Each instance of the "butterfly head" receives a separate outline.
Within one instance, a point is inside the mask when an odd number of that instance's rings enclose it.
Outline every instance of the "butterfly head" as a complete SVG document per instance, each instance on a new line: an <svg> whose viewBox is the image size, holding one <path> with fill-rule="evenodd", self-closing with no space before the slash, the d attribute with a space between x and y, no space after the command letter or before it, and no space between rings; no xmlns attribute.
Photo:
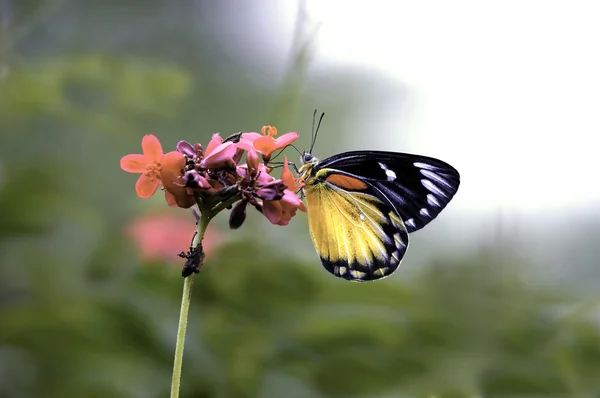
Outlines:
<svg viewBox="0 0 600 398"><path fill-rule="evenodd" d="M318 163L318 160L314 155L307 151L304 151L301 156L301 164L303 165L308 164L310 163L314 165L314 164Z"/></svg>
<svg viewBox="0 0 600 398"><path fill-rule="evenodd" d="M300 157L301 165L302 165L298 171L299 176L302 180L306 180L312 173L314 166L319 163L319 159L317 158L308 151L304 151Z"/></svg>

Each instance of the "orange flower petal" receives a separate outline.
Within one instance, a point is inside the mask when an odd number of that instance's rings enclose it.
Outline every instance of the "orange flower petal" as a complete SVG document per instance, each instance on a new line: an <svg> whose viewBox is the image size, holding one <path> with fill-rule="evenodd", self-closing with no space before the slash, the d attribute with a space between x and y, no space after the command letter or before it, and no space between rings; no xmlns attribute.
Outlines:
<svg viewBox="0 0 600 398"><path fill-rule="evenodd" d="M164 190L165 195L165 199L168 205L168 206L173 207L178 206L177 202L174 195L169 192L170 191Z"/></svg>
<svg viewBox="0 0 600 398"><path fill-rule="evenodd" d="M135 189L138 196L145 199L149 198L155 193L158 188L160 184L160 179L156 178L149 177L144 174L142 174L138 179L135 186Z"/></svg>
<svg viewBox="0 0 600 398"><path fill-rule="evenodd" d="M293 175L289 168L287 158L285 154L284 157L284 161L281 176L281 178L289 190L295 190L295 180Z"/></svg>
<svg viewBox="0 0 600 398"><path fill-rule="evenodd" d="M161 173L167 170L175 175L181 175L181 171L185 166L186 159L184 155L177 151L172 151L167 153L162 157L160 161L161 166Z"/></svg>
<svg viewBox="0 0 600 398"><path fill-rule="evenodd" d="M269 156L273 151L277 149L276 143L275 142L272 138L267 136L257 138L254 142L254 148L265 156Z"/></svg>
<svg viewBox="0 0 600 398"><path fill-rule="evenodd" d="M153 134L143 136L142 144L142 148L144 156L149 160L147 163L156 162L160 161L161 157L163 156L163 152L162 147L159 140Z"/></svg>
<svg viewBox="0 0 600 398"><path fill-rule="evenodd" d="M195 199L193 195L188 194L186 187L181 187L181 190L175 191L175 195L169 191L165 189L165 199L168 205L171 207L189 208L196 204Z"/></svg>
<svg viewBox="0 0 600 398"><path fill-rule="evenodd" d="M121 169L129 173L143 173L147 164L149 163L144 155L138 154L130 154L121 158L120 165Z"/></svg>
<svg viewBox="0 0 600 398"><path fill-rule="evenodd" d="M188 189L184 185L181 170L184 168L186 159L185 159L184 155L176 151L172 151L163 156L161 162L161 170L160 174L162 182L166 192L169 192L172 196L172 198L165 194L165 198L170 206L176 205L183 208L188 208L192 206L196 203L194 197L188 193Z"/></svg>
<svg viewBox="0 0 600 398"><path fill-rule="evenodd" d="M249 133L242 133L240 140L237 144L236 144L238 148L248 151L250 148L254 148L253 143L257 138L262 137L262 135L257 133L251 132Z"/></svg>

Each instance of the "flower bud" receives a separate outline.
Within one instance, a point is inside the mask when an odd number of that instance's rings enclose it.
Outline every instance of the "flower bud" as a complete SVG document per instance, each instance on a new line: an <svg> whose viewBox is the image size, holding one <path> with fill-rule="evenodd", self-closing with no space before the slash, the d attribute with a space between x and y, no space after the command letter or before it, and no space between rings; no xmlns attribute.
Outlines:
<svg viewBox="0 0 600 398"><path fill-rule="evenodd" d="M210 185L206 179L202 176L195 170L190 170L185 173L184 178L185 186L189 188L199 188L203 189L210 188Z"/></svg>
<svg viewBox="0 0 600 398"><path fill-rule="evenodd" d="M252 148L250 148L246 156L246 163L251 176L256 176L258 170L259 164L259 160L257 152Z"/></svg>
<svg viewBox="0 0 600 398"><path fill-rule="evenodd" d="M247 201L243 200L235 205L231 211L229 221L229 225L231 229L238 229L242 225L246 218L246 213Z"/></svg>

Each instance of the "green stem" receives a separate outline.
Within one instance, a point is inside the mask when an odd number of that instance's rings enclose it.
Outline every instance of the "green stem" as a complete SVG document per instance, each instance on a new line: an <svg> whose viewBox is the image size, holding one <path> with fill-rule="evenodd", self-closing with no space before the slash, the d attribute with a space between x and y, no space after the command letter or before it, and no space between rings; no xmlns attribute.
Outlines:
<svg viewBox="0 0 600 398"><path fill-rule="evenodd" d="M182 369L184 345L189 311L191 301L193 281L195 274L192 274L184 279L182 298L175 353L170 398L179 398L180 384ZM197 230L191 246L194 248L201 244L203 236L212 217L208 212L203 212L201 217L197 224Z"/></svg>

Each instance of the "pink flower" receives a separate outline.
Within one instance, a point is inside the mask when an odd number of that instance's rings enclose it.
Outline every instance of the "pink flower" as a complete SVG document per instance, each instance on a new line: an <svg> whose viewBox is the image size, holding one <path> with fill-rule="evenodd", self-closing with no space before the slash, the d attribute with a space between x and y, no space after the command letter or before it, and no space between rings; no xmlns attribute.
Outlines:
<svg viewBox="0 0 600 398"><path fill-rule="evenodd" d="M133 220L126 228L126 233L136 246L143 260L150 261L155 260L180 261L176 254L188 250L195 228L195 222L193 218L177 216L169 213L155 213L142 216ZM210 256L221 243L223 238L213 224L210 224L204 236L203 243L203 249L206 255Z"/></svg>
<svg viewBox="0 0 600 398"><path fill-rule="evenodd" d="M228 164L234 168L236 163L233 160L237 150L237 146L231 141L223 142L222 138L219 134L214 134L205 151L203 160L200 163L200 167L205 168L203 169L218 168Z"/></svg>
<svg viewBox="0 0 600 398"><path fill-rule="evenodd" d="M272 224L284 226L287 225L298 209L305 211L307 210L301 200L292 191L285 189L283 198L279 200L268 201L266 200L263 201L263 213Z"/></svg>
<svg viewBox="0 0 600 398"><path fill-rule="evenodd" d="M298 209L306 213L306 208L304 204L296 195L293 190L295 187L295 181L288 165L287 157L284 154L284 162L281 176L281 180L287 187L283 193L283 197L279 200L263 200L263 213L272 224L279 225L287 225Z"/></svg>
<svg viewBox="0 0 600 398"><path fill-rule="evenodd" d="M266 185L275 180L276 179L269 174L269 169L263 164L259 164L258 166L256 183L260 186ZM248 172L248 164L243 164L237 167L237 174L242 177L246 176Z"/></svg>

